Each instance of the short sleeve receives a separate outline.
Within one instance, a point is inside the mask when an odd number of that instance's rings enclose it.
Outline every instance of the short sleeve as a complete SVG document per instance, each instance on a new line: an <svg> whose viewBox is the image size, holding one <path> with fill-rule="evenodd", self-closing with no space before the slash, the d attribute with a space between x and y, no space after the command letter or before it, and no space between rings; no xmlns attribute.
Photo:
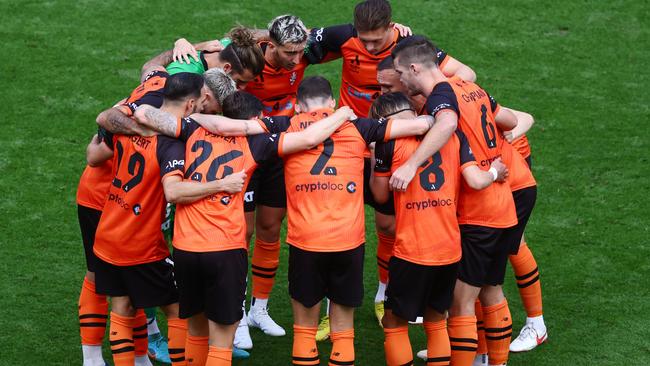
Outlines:
<svg viewBox="0 0 650 366"><path fill-rule="evenodd" d="M476 160L470 147L469 142L465 134L458 128L455 132L459 140L459 151L461 170L468 165L472 165L476 164Z"/></svg>
<svg viewBox="0 0 650 366"><path fill-rule="evenodd" d="M460 112L456 96L450 84L445 82L436 85L426 101L426 111L435 118L435 115L442 110L450 110L455 112L460 117Z"/></svg>
<svg viewBox="0 0 650 366"><path fill-rule="evenodd" d="M490 101L490 105L492 113L495 114L497 113L500 107L500 106L496 100L488 93L488 97Z"/></svg>
<svg viewBox="0 0 650 366"><path fill-rule="evenodd" d="M260 120L261 124L266 128L268 132L277 134L286 131L290 126L291 122L291 118L287 116L275 116L271 117L265 117Z"/></svg>
<svg viewBox="0 0 650 366"><path fill-rule="evenodd" d="M376 119L360 118L356 120L351 121L357 129L367 144L374 142L384 141L388 130L389 122L386 118Z"/></svg>
<svg viewBox="0 0 650 366"><path fill-rule="evenodd" d="M340 52L341 48L348 40L356 35L356 31L352 24L346 24L344 25L340 25L328 27L315 28L311 30L306 48L305 49L305 56L311 65L323 62L328 53L336 53Z"/></svg>
<svg viewBox="0 0 650 366"><path fill-rule="evenodd" d="M155 71L147 75L143 84L134 90L128 100L126 105L132 112L140 106L146 104L159 109L162 105L164 97L164 87L166 80L169 76L168 72L159 71ZM150 81L153 77L158 77L159 79Z"/></svg>
<svg viewBox="0 0 650 366"><path fill-rule="evenodd" d="M178 174L182 176L184 171L185 157L185 145L182 141L165 136L159 135L157 137L157 158L160 169L160 174L161 178L170 175Z"/></svg>
<svg viewBox="0 0 650 366"><path fill-rule="evenodd" d="M114 141L114 134L107 130L102 127L98 127L98 131L97 133L99 141L100 142L104 142L111 150L114 148L114 144L113 139Z"/></svg>
<svg viewBox="0 0 650 366"><path fill-rule="evenodd" d="M437 47L436 48L436 56L438 64L441 67L443 67L444 63L447 61L448 57L447 53L443 50Z"/></svg>
<svg viewBox="0 0 650 366"><path fill-rule="evenodd" d="M171 75L178 74L176 73L186 72L198 74L204 74L207 69L207 63L204 56L204 52L199 52L199 62L192 57L188 58L190 59L189 65L188 63L182 63L175 61L169 64L166 68L167 72Z"/></svg>
<svg viewBox="0 0 650 366"><path fill-rule="evenodd" d="M196 121L189 117L180 119L179 125L180 129L178 137L182 142L187 142L192 134L201 126Z"/></svg>
<svg viewBox="0 0 650 366"><path fill-rule="evenodd" d="M255 161L259 164L278 157L279 148L281 140L281 134L259 134L250 136L247 139L249 147Z"/></svg>
<svg viewBox="0 0 650 366"><path fill-rule="evenodd" d="M394 153L395 144L395 140L390 140L386 142L377 142L375 148L375 163L374 174L377 176L389 176L391 172L392 165Z"/></svg>

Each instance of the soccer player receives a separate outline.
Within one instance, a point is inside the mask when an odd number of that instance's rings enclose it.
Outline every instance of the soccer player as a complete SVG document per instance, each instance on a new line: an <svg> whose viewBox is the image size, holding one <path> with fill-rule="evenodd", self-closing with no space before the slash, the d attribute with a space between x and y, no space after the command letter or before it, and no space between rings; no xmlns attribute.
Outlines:
<svg viewBox="0 0 650 366"><path fill-rule="evenodd" d="M201 43L195 48L186 40L182 38L175 42L174 54L183 55L187 52L197 52L195 58L186 57L187 63L180 60L174 61L165 68L172 75L179 72L192 72L202 74L211 68L221 68L235 81L239 89L245 89L249 82L262 73L265 66L265 60L261 49L257 43L253 31L243 27L239 26L232 29L227 36L229 43L222 50L209 52L201 48L212 46L214 41Z"/></svg>
<svg viewBox="0 0 650 366"><path fill-rule="evenodd" d="M189 204L178 205L174 240L176 275L180 290L180 317L189 317L188 364L203 364L207 358L207 365L229 365L234 333L242 313L241 303L245 295L247 264L243 203L243 192L235 195L220 193ZM224 137L210 133L192 119L184 119L181 126L180 139L186 141L187 170L185 174L186 180L204 182L237 171L244 171L248 177L259 163L279 153L285 154L308 149L323 141L344 122L354 117L349 108L343 108L325 119L302 131L277 135L264 134L248 137ZM251 100L259 102L255 97L247 93L239 92L228 97L224 103L228 108L229 115L246 113L246 109L251 109L255 118L261 111ZM178 116L166 117L143 107L135 115L146 114L156 124L165 123L172 128ZM274 120L266 120L270 129ZM208 332L210 338L208 351Z"/></svg>
<svg viewBox="0 0 650 366"><path fill-rule="evenodd" d="M403 83L400 81L400 77L394 68L392 56L388 56L379 63L377 67L377 81L380 87L381 94L394 93L402 93L407 96L411 104L418 115L426 113L425 103L427 98L419 94L414 94L414 92L405 87Z"/></svg>
<svg viewBox="0 0 650 366"><path fill-rule="evenodd" d="M184 145L178 141L154 134L143 136L112 135L106 131L102 143L87 151L89 165L98 164L112 158L114 166L114 177L109 190L106 204L97 229L94 250L97 260L96 286L97 292L111 297L112 305L110 339L115 365L132 365L134 361L133 328L135 309L160 306L167 315L169 332L169 351L173 365L183 365L186 323L178 318L178 296L174 282L168 249L160 230L165 201L174 202L182 197L200 192L210 193L221 186L221 182L210 186L188 185L181 182L184 159ZM196 111L204 82L202 76L184 73L169 78L165 84L165 100L163 107L181 111L186 114Z"/></svg>
<svg viewBox="0 0 650 366"><path fill-rule="evenodd" d="M498 160L491 163L490 171L482 170L478 167L464 134L458 129L450 140L436 153L418 168L419 184L411 184L405 192L395 192L396 226L396 237L394 252L389 265L391 277L387 290L386 311L383 321L384 325L387 365L402 365L412 363L413 359L408 333L408 323L424 313L424 327L427 335L428 365L448 365L451 353L446 323L446 313L451 303L461 255L460 235L456 213L456 201L460 187L461 176L470 187L477 190L484 189L497 179L503 181L507 172L505 165ZM417 136L377 143L375 150L375 166L371 186L375 199L381 203L386 202L392 194L389 189L389 174L411 156L418 146L421 139ZM396 118L415 118L417 114L403 93L390 93L379 97L373 104L371 110L373 116L392 115Z"/></svg>
<svg viewBox="0 0 650 366"><path fill-rule="evenodd" d="M501 286L503 282L507 257L513 245L507 241L506 230L518 224L510 187L507 183L492 185L478 192L463 182L458 202L458 216L463 254L451 309L448 329L451 342L452 365L472 365L476 354L477 332L474 301L479 297L484 307L484 320L490 365L501 365L507 363L512 323L508 307ZM427 39L396 46L393 55L395 68L404 84L409 88L428 96L426 110L437 118L434 128L440 124L450 127L458 126L467 136L470 146L482 169L487 170L489 164L500 156L504 140L497 130L510 131L517 125L517 119L511 112L501 109L490 95L475 84L456 78L447 79L440 71L435 61L435 47ZM409 159L393 173L390 183L394 190L405 191L420 165L449 139L444 136L433 136L430 130L423 142Z"/></svg>

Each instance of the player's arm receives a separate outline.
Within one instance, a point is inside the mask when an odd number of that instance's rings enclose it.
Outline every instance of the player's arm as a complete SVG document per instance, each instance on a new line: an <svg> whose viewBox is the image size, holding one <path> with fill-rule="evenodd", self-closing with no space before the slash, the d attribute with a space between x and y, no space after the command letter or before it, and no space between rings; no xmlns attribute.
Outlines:
<svg viewBox="0 0 650 366"><path fill-rule="evenodd" d="M331 115L311 125L307 128L298 132L285 133L281 139L280 155L286 155L312 148L321 143L338 129L341 125L347 121L357 119L351 108L345 106L340 108Z"/></svg>
<svg viewBox="0 0 650 366"><path fill-rule="evenodd" d="M496 100L492 96L488 94L488 98L490 103L491 110L494 115L495 122L498 128L502 131L510 131L516 127L518 122L516 116L510 109L506 108L502 108Z"/></svg>
<svg viewBox="0 0 650 366"><path fill-rule="evenodd" d="M448 55L447 55L443 66L441 70L445 76L450 77L457 76L464 80L472 82L476 81L476 74L473 69L454 58Z"/></svg>
<svg viewBox="0 0 650 366"><path fill-rule="evenodd" d="M490 169L487 171L481 169L476 165L469 165L462 170L462 175L467 184L472 188L476 190L481 190L488 187L494 182L503 182L508 175L508 170L501 160L501 157L492 162Z"/></svg>
<svg viewBox="0 0 650 366"><path fill-rule="evenodd" d="M152 134L150 130L139 124L128 116L131 113L126 111L130 109L126 106L122 105L112 107L100 113L96 119L96 123L103 128L114 134L135 135L141 135L143 136Z"/></svg>
<svg viewBox="0 0 650 366"><path fill-rule="evenodd" d="M504 136L509 143L521 137L527 133L532 127L534 123L534 117L528 113L504 107L501 107L501 109L505 109L510 111L516 116L517 122L516 127L509 131L504 131Z"/></svg>
<svg viewBox="0 0 650 366"><path fill-rule="evenodd" d="M458 122L458 116L453 110L443 109L435 114L435 122L429 130L416 150L406 163L399 167L393 174L390 179L390 184L393 190L400 191L405 191L408 185L415 175L418 167L426 160L441 149L447 142L456 129Z"/></svg>
<svg viewBox="0 0 650 366"><path fill-rule="evenodd" d="M182 175L170 175L163 177L162 181L165 197L168 202L176 204L189 204L205 197L219 192L236 193L241 191L244 187L246 176L245 171L235 173L231 174L221 179L203 183L183 181Z"/></svg>
<svg viewBox="0 0 650 366"><path fill-rule="evenodd" d="M377 143L374 150L371 168L372 168L369 185L375 201L380 204L387 202L391 194L389 181L393 157L394 152L395 140Z"/></svg>
<svg viewBox="0 0 650 366"><path fill-rule="evenodd" d="M215 134L223 136L245 136L259 134L267 132L258 120L245 120L233 119L226 117L217 115L197 114L190 116L205 129Z"/></svg>
<svg viewBox="0 0 650 366"><path fill-rule="evenodd" d="M390 126L387 130L385 138L386 140L395 139L403 137L422 135L428 132L434 124L434 118L429 115L423 115L410 119L391 119Z"/></svg>
<svg viewBox="0 0 650 366"><path fill-rule="evenodd" d="M87 164L93 167L98 166L105 162L113 157L113 150L107 145L105 141L95 134L88 145L86 151Z"/></svg>
<svg viewBox="0 0 650 366"><path fill-rule="evenodd" d="M201 42L194 45L184 38L176 39L172 53L172 61L190 64L190 56L196 61L199 61L198 51L213 52L221 51L226 47L218 40L213 40Z"/></svg>

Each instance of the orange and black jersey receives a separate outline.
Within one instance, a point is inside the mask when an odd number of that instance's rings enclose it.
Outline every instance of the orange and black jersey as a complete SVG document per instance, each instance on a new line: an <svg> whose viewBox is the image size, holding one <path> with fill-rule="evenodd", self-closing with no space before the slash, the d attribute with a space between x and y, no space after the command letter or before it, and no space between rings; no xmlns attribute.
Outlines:
<svg viewBox="0 0 650 366"><path fill-rule="evenodd" d="M500 157L505 140L497 129L494 116L498 113L500 106L488 93L475 83L468 82L456 77L451 77L447 82L437 83L427 100L427 112L435 117L437 113L443 110L450 110L458 114L458 127L466 136L479 166L482 170L489 170L492 161ZM463 181L461 185L461 192L458 203L459 223L499 228L505 228L513 226L517 223L517 218L510 188L507 183L499 184L493 184L482 190L478 191L471 188Z"/></svg>
<svg viewBox="0 0 650 366"><path fill-rule="evenodd" d="M357 32L352 24L347 24L329 27L312 29L305 54L311 63L319 63L325 60L339 57L343 57L342 79L339 104L343 106L350 106L358 116L368 116L372 102L380 95L380 87L377 81L377 66L382 60L390 55L392 50L401 38L398 31L394 29L394 36L389 45L376 54L369 53L358 37ZM437 49L437 56L442 69L448 56L444 51Z"/></svg>
<svg viewBox="0 0 650 366"><path fill-rule="evenodd" d="M518 152L514 146L506 142L503 144L502 155L502 160L509 170L509 174L507 180L510 186L511 191L515 191L526 188L536 186L536 181L530 169L523 156Z"/></svg>
<svg viewBox="0 0 650 366"><path fill-rule="evenodd" d="M246 187L258 164L277 156L279 135L263 134L246 137L225 137L211 133L203 128L191 118L184 118L181 124L180 140L185 142L185 158L187 162L184 180L198 182L208 182L223 178L233 173L244 170L247 175ZM244 191L234 194L219 192L205 197L190 204L178 204L176 210L173 244L175 248L187 251L198 252L221 251L233 249L247 249L244 210Z"/></svg>
<svg viewBox="0 0 650 366"><path fill-rule="evenodd" d="M461 256L460 234L457 217L457 204L462 170L469 165L477 165L466 137L459 129L443 147L417 169L415 180L407 188L406 192L394 192L396 219L396 237L393 255L397 257L413 263L431 266L436 266L454 263L460 260ZM409 137L376 144L375 152L375 175L388 177L409 159L417 149L422 139L421 137Z"/></svg>
<svg viewBox="0 0 650 366"><path fill-rule="evenodd" d="M80 205L102 211L107 195L112 177L112 160L108 160L99 166L95 167L87 166L86 167L80 179L77 192L77 203ZM144 82L134 89L121 109L124 113L131 116L133 112L139 105L148 104L158 108L162 105L163 99L163 90L168 74L164 72L155 71L147 75Z"/></svg>
<svg viewBox="0 0 650 366"><path fill-rule="evenodd" d="M358 119L344 124L323 143L310 150L284 156L281 148L278 152L284 161L288 224L287 243L304 250L320 252L337 252L356 248L365 242L364 206L363 201L363 178L364 152L370 142L383 141L391 124L385 120ZM290 119L274 117L262 120L271 132L285 131L292 132L303 130L313 123L327 117L334 112L331 108L306 113L302 113ZM280 145L283 139L281 134Z"/></svg>
<svg viewBox="0 0 650 366"><path fill-rule="evenodd" d="M267 61L263 70L262 74L258 76L246 86L246 91L254 95L261 100L264 106L263 116L293 116L296 102L297 89L303 78L306 67L311 63L306 57L302 57L300 63L295 66L292 70L287 70L281 67L276 67L272 65ZM259 45L265 53L268 42L264 42Z"/></svg>
<svg viewBox="0 0 650 366"><path fill-rule="evenodd" d="M181 141L158 135L149 137L104 134L105 141L115 152L113 159L114 172L107 199L97 230L94 248L95 254L104 261L117 265L127 266L158 261L168 256L169 252L160 228L165 216L166 203L162 182L165 177L175 175L182 176L184 167L184 145Z"/></svg>
<svg viewBox="0 0 650 366"><path fill-rule="evenodd" d="M528 158L531 154L531 149L529 141L526 135L523 135L517 139L512 142L512 145L517 151L524 159Z"/></svg>

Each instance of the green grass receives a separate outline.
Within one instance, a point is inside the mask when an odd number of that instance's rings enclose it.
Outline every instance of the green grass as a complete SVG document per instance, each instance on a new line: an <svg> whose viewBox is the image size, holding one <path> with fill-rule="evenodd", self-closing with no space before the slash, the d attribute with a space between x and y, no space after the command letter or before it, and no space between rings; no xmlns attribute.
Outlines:
<svg viewBox="0 0 650 366"><path fill-rule="evenodd" d="M650 28L646 1L514 1L487 2L414 0L394 2L394 18L429 36L453 56L473 67L481 84L504 105L531 112L537 119L531 135L535 174L539 184L538 203L526 234L540 266L550 342L532 353L511 356L510 365L643 365L650 362L647 328L650 323L650 261L648 196L650 172L648 168L650 101L647 95ZM250 1L220 4L201 1L170 2L84 1L1 1L0 6L3 56L0 65L2 128L0 134L0 238L0 365L70 365L81 363L76 303L85 267L75 208L75 191L84 163L84 147L96 128L94 119L98 112L125 96L137 84L139 67L150 57L169 47L179 35L195 41L219 37L235 22L262 27L275 15L292 11L313 27L351 21L352 3L342 0L322 2ZM357 365L383 365L382 333L371 312L377 274L373 251L376 244L372 220L367 221L366 301L356 317ZM253 330L255 347L248 365L282 365L290 363L291 337L268 338ZM287 329L292 328L286 284L286 247L271 304L271 313ZM517 332L525 317L511 275L506 285ZM340 62L310 68L308 74L322 74L339 85ZM424 345L422 331L412 330L414 350ZM322 356L330 351L327 343L319 346Z"/></svg>

